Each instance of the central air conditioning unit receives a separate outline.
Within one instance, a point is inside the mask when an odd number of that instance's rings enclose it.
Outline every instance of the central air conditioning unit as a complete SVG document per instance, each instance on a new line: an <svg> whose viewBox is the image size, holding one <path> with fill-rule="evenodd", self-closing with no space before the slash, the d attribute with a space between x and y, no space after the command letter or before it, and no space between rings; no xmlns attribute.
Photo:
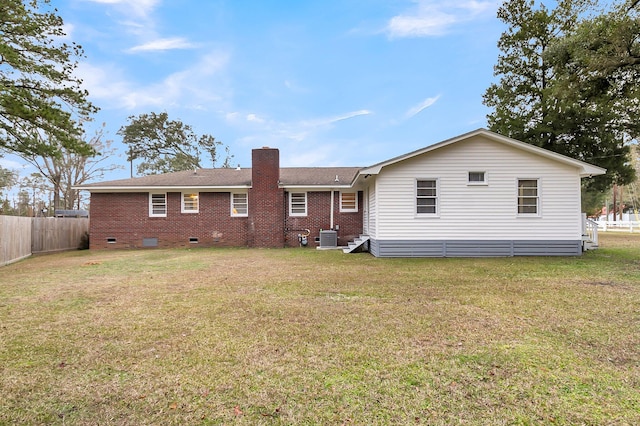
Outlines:
<svg viewBox="0 0 640 426"><path fill-rule="evenodd" d="M320 231L320 248L337 248L337 232L332 230L323 231Z"/></svg>

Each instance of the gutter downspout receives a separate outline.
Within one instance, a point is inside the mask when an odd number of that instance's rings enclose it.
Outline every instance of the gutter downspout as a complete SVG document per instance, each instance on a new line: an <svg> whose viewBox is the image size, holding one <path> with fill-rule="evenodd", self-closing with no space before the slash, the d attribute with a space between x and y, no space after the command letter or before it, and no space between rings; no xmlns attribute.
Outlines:
<svg viewBox="0 0 640 426"><path fill-rule="evenodd" d="M330 229L333 230L334 228L334 208L335 196L335 192L332 188L331 193L331 201L330 220Z"/></svg>
<svg viewBox="0 0 640 426"><path fill-rule="evenodd" d="M283 234L283 247L287 248L287 231L288 209L288 198L289 194L286 190L282 189L283 197L283 207L282 205L283 213L283 228L282 226ZM278 184L279 188L280 190L280 184L279 186Z"/></svg>

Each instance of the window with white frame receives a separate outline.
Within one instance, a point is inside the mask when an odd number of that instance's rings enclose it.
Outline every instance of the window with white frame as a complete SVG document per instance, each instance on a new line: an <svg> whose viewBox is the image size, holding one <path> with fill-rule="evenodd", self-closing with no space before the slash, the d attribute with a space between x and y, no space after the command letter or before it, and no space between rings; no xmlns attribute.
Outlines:
<svg viewBox="0 0 640 426"><path fill-rule="evenodd" d="M248 216L248 193L231 193L231 216Z"/></svg>
<svg viewBox="0 0 640 426"><path fill-rule="evenodd" d="M292 192L289 196L289 216L307 216L307 192Z"/></svg>
<svg viewBox="0 0 640 426"><path fill-rule="evenodd" d="M539 215L539 179L518 179L518 183L517 210L519 215Z"/></svg>
<svg viewBox="0 0 640 426"><path fill-rule="evenodd" d="M167 213L167 202L166 193L149 193L149 217L166 217Z"/></svg>
<svg viewBox="0 0 640 426"><path fill-rule="evenodd" d="M420 179L416 181L416 213L420 215L438 215L438 187L436 179Z"/></svg>
<svg viewBox="0 0 640 426"><path fill-rule="evenodd" d="M471 185L486 185L487 183L487 177L486 172L482 171L471 171L469 172L468 173L468 184Z"/></svg>
<svg viewBox="0 0 640 426"><path fill-rule="evenodd" d="M181 213L198 213L199 209L199 193L188 193L182 192L182 200Z"/></svg>
<svg viewBox="0 0 640 426"><path fill-rule="evenodd" d="M340 212L358 212L358 201L357 192L340 192Z"/></svg>

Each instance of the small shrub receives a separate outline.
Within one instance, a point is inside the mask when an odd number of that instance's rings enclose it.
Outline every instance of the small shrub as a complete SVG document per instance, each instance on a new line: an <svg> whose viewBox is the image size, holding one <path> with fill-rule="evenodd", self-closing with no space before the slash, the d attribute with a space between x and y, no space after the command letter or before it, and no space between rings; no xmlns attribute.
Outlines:
<svg viewBox="0 0 640 426"><path fill-rule="evenodd" d="M90 233L86 232L81 236L80 242L78 248L78 250L85 250L89 249L90 245L90 241L89 234Z"/></svg>

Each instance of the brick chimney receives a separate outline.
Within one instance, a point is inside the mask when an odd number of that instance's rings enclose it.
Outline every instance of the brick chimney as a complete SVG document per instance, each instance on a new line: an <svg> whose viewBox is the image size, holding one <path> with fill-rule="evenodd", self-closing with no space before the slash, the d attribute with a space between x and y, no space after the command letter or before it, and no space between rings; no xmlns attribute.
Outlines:
<svg viewBox="0 0 640 426"><path fill-rule="evenodd" d="M250 247L277 248L284 247L284 190L279 187L280 170L279 161L279 150L266 147L252 150L252 186L248 194L249 212L249 228L248 243Z"/></svg>

